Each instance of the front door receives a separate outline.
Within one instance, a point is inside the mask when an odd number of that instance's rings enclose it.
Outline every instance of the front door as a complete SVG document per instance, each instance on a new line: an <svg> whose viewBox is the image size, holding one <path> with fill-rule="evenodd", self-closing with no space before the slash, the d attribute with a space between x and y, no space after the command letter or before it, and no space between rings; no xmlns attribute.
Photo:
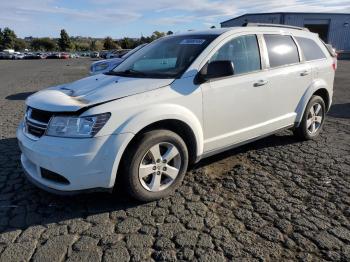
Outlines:
<svg viewBox="0 0 350 262"><path fill-rule="evenodd" d="M211 58L209 62L221 60L231 60L234 65L234 76L211 80L209 83L202 86L203 97L204 133L204 150L206 153L218 149L256 137L267 131L265 127L270 119L269 105L271 98L268 91L269 85L268 72L261 70L261 63L260 54L257 36L252 34L236 37L230 40L221 47Z"/></svg>

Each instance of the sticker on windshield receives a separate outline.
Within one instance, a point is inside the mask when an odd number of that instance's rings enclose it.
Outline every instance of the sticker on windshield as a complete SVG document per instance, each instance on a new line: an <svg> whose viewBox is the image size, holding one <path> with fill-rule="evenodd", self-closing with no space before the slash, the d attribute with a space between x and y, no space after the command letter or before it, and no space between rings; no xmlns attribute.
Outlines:
<svg viewBox="0 0 350 262"><path fill-rule="evenodd" d="M205 39L185 39L181 41L180 44L183 45L200 45L204 43L205 41Z"/></svg>

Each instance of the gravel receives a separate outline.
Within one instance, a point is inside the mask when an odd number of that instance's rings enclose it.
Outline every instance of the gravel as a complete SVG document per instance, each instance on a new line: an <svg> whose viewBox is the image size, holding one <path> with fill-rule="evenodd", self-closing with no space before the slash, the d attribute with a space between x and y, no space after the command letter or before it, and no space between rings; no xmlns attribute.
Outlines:
<svg viewBox="0 0 350 262"><path fill-rule="evenodd" d="M15 136L15 130L24 113L24 99L31 93L49 86L69 82L87 75L90 58L71 60L11 61L0 61L0 257L0 261L60 261L64 260L77 261L85 260L98 261L165 261L188 260L207 261L246 260L289 260L316 261L321 260L350 261L350 89L350 61L340 61L336 77L334 101L321 135L316 141L300 142L293 137L291 131L284 131L264 139L204 160L189 171L182 186L170 197L150 203L138 203L121 192L113 194L98 193L68 197L61 197L49 194L30 184L23 176L19 160L20 154Z"/></svg>

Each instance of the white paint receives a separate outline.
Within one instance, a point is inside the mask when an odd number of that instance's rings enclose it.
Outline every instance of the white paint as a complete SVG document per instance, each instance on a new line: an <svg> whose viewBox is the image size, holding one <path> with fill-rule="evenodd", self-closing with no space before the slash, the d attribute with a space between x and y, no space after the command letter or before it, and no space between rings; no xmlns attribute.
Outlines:
<svg viewBox="0 0 350 262"><path fill-rule="evenodd" d="M332 68L333 59L328 53L325 47L321 46L328 59L301 63L272 69L268 67L269 62L264 48L260 41L263 66L261 71L214 80L198 85L194 85L194 77L220 47L233 38L247 34L286 34L317 39L317 35L301 30L261 27L238 27L206 31L205 34L221 33L193 62L180 79L156 79L132 78L104 75L91 76L72 83L50 88L30 96L26 101L27 105L38 109L55 112L74 112L85 107L90 107L80 115L85 116L109 112L111 116L107 123L94 138L84 139L72 139L43 136L35 142L24 135L22 126L18 127L17 134L22 152L22 164L32 178L44 186L64 191L93 188L95 187L110 188L114 186L115 178L124 150L134 136L143 128L157 121L175 119L188 125L194 133L197 146L197 158L219 150L226 147L268 134L278 129L298 123L312 94L320 88L326 88L331 98L333 91L334 72ZM41 178L39 167L43 167L64 176L71 181L70 185L62 185ZM266 85L254 86L258 81L265 81ZM306 70L309 74L301 75Z"/></svg>

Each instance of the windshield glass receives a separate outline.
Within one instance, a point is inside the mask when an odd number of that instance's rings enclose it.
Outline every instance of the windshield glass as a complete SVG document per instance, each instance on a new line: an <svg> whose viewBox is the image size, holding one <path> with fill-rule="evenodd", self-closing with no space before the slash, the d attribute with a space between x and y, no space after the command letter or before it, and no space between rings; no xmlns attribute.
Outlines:
<svg viewBox="0 0 350 262"><path fill-rule="evenodd" d="M132 54L136 52L145 46L147 44L142 44L140 45L128 52L124 55L120 58L122 58L125 59L132 55Z"/></svg>
<svg viewBox="0 0 350 262"><path fill-rule="evenodd" d="M153 42L142 48L137 52L130 56L112 71L107 74L122 75L137 77L162 78L176 78L183 74L186 70L197 57L218 35L182 35L180 36L171 36L165 37Z"/></svg>

